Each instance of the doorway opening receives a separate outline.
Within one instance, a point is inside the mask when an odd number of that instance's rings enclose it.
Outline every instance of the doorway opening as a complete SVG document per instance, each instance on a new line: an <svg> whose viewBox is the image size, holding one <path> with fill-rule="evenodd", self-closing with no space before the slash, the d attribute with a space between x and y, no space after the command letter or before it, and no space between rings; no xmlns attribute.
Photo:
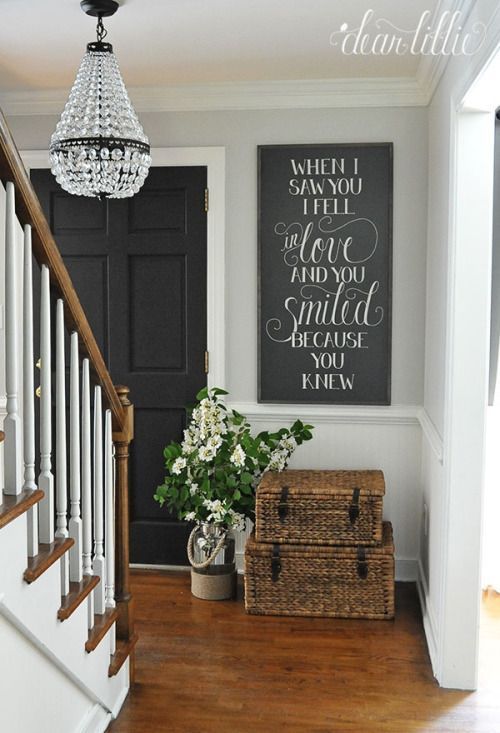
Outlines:
<svg viewBox="0 0 500 733"><path fill-rule="evenodd" d="M500 103L500 93L497 82L500 69L500 54L498 50L462 96L454 113L452 210L450 216L452 241L450 267L448 343L447 445L447 484L445 502L447 507L446 570L443 580L446 602L442 619L444 630L441 677L446 686L453 686L456 679L464 689L497 689L500 681L496 668L500 622L500 607L495 597L482 589L486 584L488 554L497 550L485 549L489 519L500 520L489 503L485 480L491 473L494 453L487 450L495 420L491 419L488 406L489 391L490 360L496 375L498 348L496 308L500 301L500 282L492 272L495 256L492 240L494 210L495 112ZM500 464L496 477L497 487L494 502L500 494ZM500 566L500 552L492 560ZM489 349L496 357L491 361ZM498 442L493 452L499 453Z"/></svg>

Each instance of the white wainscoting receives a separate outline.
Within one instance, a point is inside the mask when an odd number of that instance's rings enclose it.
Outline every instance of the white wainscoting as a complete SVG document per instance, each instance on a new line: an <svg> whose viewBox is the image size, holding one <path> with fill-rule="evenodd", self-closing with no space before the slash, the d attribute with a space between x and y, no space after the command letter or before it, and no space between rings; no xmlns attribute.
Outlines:
<svg viewBox="0 0 500 733"><path fill-rule="evenodd" d="M323 469L350 468L354 469L382 468L386 479L386 494L384 502L384 517L393 522L396 548L396 579L404 581L416 581L418 576L419 535L422 512L421 465L421 443L422 437L421 406L402 405L367 407L341 406L270 405L251 402L232 402L228 405L246 416L255 430L276 429L290 424L298 418L315 426L314 439L298 448L290 463L290 468L314 468ZM246 534L240 533L236 540L237 566L242 569Z"/></svg>

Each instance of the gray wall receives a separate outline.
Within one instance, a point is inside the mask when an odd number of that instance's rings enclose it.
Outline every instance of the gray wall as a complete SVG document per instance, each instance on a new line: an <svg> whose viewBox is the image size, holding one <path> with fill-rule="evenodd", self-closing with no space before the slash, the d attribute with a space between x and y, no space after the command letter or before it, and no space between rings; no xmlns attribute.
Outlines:
<svg viewBox="0 0 500 733"><path fill-rule="evenodd" d="M256 406L257 386L257 144L333 142L394 142L394 201L392 407L372 410L345 408L306 407L302 416L316 426L314 440L299 449L291 466L309 468L381 468L386 475L387 492L384 504L385 517L393 522L397 552L397 575L404 579L416 579L419 547L418 531L422 507L421 482L421 431L414 408L423 403L423 388L427 197L427 110L422 108L385 108L379 109L295 110L142 114L141 119L154 147L226 146L226 357L227 385L232 399L248 414L258 429L275 429L294 420L298 410L293 406ZM57 120L52 116L10 118L9 122L19 149L46 149Z"/></svg>
<svg viewBox="0 0 500 733"><path fill-rule="evenodd" d="M227 362L228 386L235 401L254 401L256 397L257 363L257 247L256 212L257 164L256 145L263 144L321 142L394 142L394 256L392 398L393 404L422 404L423 394L427 151L427 111L421 108L243 111L230 112L141 114L141 119L154 147L220 145L226 147L227 161L226 193L227 301ZM57 120L50 116L10 118L9 122L19 149L46 149Z"/></svg>

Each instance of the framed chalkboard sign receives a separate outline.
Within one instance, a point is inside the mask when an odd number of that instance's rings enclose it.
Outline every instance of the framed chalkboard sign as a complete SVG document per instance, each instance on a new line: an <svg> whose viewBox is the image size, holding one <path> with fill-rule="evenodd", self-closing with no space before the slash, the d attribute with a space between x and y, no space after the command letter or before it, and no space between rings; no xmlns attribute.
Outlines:
<svg viewBox="0 0 500 733"><path fill-rule="evenodd" d="M369 144L294 145L262 146L258 147L259 251L259 402L275 402L381 405L390 404L393 147L391 143Z"/></svg>

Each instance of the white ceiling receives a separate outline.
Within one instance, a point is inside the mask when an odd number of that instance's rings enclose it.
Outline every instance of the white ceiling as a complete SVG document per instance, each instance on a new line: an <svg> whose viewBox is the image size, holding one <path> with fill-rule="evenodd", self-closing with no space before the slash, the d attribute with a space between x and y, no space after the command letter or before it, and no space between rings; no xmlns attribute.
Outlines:
<svg viewBox="0 0 500 733"><path fill-rule="evenodd" d="M379 80L415 83L421 58L410 54L385 56L348 56L330 44L330 35L346 23L352 28L358 28L365 11L373 8L376 18L385 18L398 28L415 29L423 10L435 10L439 0L124 0L116 15L105 21L126 85L134 90L172 86L265 83L279 80L304 82L322 80ZM82 13L78 0L0 0L0 100L50 94L56 99L55 89L66 95L73 81L87 42L95 39L95 20Z"/></svg>

